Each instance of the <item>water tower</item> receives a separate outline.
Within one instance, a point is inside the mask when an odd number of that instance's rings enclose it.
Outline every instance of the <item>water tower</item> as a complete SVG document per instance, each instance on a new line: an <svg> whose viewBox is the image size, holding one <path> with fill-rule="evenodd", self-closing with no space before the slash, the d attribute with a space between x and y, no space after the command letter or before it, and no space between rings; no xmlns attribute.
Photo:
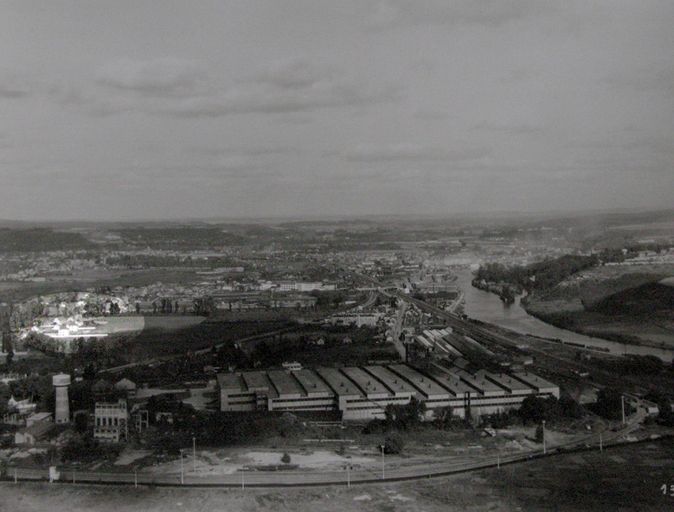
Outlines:
<svg viewBox="0 0 674 512"><path fill-rule="evenodd" d="M53 385L55 389L55 423L59 424L68 423L69 421L69 410L68 387L71 383L70 375L61 373L53 376Z"/></svg>

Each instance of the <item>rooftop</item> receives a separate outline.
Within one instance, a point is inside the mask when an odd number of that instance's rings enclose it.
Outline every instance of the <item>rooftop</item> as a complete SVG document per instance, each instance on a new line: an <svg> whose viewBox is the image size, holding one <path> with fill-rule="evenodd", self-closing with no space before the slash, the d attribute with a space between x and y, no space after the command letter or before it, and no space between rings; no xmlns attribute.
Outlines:
<svg viewBox="0 0 674 512"><path fill-rule="evenodd" d="M275 388L281 398L286 397L295 397L306 396L306 394L302 388L289 372L282 370L271 370L267 372L268 376Z"/></svg>
<svg viewBox="0 0 674 512"><path fill-rule="evenodd" d="M408 381L420 392L427 397L437 395L448 395L447 390L431 378L406 365L400 364L389 366L389 369Z"/></svg>
<svg viewBox="0 0 674 512"><path fill-rule="evenodd" d="M335 394L324 381L314 371L307 369L304 369L292 372L299 383L304 389L308 395L317 394L326 394L331 396Z"/></svg>
<svg viewBox="0 0 674 512"><path fill-rule="evenodd" d="M339 397L362 397L363 394L356 385L336 368L326 368L318 368L316 372L330 387Z"/></svg>
<svg viewBox="0 0 674 512"><path fill-rule="evenodd" d="M373 376L362 369L357 367L347 367L340 370L361 389L366 395L379 394L390 394L389 390Z"/></svg>

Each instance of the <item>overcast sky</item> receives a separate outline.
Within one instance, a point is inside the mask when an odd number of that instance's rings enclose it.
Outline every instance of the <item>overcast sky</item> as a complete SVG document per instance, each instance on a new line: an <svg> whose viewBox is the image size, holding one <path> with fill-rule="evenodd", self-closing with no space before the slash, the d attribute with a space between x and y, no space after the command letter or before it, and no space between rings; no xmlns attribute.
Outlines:
<svg viewBox="0 0 674 512"><path fill-rule="evenodd" d="M628 1L379 1L125 1L21 1L0 3L0 217L16 219L101 219L439 213L672 207L674 194L674 2Z"/></svg>

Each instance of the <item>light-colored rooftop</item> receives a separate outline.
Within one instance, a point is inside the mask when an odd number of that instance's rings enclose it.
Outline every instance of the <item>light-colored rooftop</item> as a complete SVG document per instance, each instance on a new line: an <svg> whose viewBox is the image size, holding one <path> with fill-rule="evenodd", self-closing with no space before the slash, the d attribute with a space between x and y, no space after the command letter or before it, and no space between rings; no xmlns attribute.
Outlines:
<svg viewBox="0 0 674 512"><path fill-rule="evenodd" d="M373 376L362 369L357 367L345 367L340 370L361 389L366 395L383 394L390 394L389 390L379 381Z"/></svg>
<svg viewBox="0 0 674 512"><path fill-rule="evenodd" d="M533 390L531 387L507 374L502 374L486 373L486 378L494 382L505 389L510 392L519 393L532 392Z"/></svg>
<svg viewBox="0 0 674 512"><path fill-rule="evenodd" d="M388 367L391 371L401 376L402 378L411 383L415 390L427 397L431 396L448 395L448 391L431 378L404 364L396 364Z"/></svg>
<svg viewBox="0 0 674 512"><path fill-rule="evenodd" d="M400 376L385 367L381 366L372 365L364 367L366 371L380 381L391 391L396 394L403 393L416 394L417 390Z"/></svg>
<svg viewBox="0 0 674 512"><path fill-rule="evenodd" d="M221 389L233 390L234 389L243 391L245 386L245 385L240 375L235 373L220 373L216 377L218 384Z"/></svg>
<svg viewBox="0 0 674 512"><path fill-rule="evenodd" d="M319 394L333 396L334 393L318 374L311 370L307 369L303 369L301 370L292 372L292 373L308 395Z"/></svg>
<svg viewBox="0 0 674 512"><path fill-rule="evenodd" d="M355 383L348 378L336 368L331 368L325 367L316 369L317 374L323 379L338 396L343 397L361 397L365 395L358 389Z"/></svg>
<svg viewBox="0 0 674 512"><path fill-rule="evenodd" d="M279 398L285 398L306 396L304 391L295 379L287 372L283 370L271 370L267 372L270 379L279 395Z"/></svg>
<svg viewBox="0 0 674 512"><path fill-rule="evenodd" d="M558 386L546 380L539 376L529 372L518 372L513 374L514 377L519 380L537 390L542 389L546 389L557 388Z"/></svg>

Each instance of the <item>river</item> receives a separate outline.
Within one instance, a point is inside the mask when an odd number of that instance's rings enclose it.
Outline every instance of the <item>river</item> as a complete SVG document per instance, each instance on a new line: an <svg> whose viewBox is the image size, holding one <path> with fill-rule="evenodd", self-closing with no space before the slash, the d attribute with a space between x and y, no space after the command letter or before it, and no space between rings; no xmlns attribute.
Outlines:
<svg viewBox="0 0 674 512"><path fill-rule="evenodd" d="M578 343L588 347L607 349L610 353L618 355L630 354L641 355L653 355L668 363L674 361L674 349L668 349L626 344L583 335L548 324L530 315L520 306L518 297L515 303L509 306L504 304L497 295L476 288L471 285L472 273L467 269L458 272L457 284L463 289L465 302L464 311L469 317L490 323L522 333L546 338L559 339L566 342Z"/></svg>

